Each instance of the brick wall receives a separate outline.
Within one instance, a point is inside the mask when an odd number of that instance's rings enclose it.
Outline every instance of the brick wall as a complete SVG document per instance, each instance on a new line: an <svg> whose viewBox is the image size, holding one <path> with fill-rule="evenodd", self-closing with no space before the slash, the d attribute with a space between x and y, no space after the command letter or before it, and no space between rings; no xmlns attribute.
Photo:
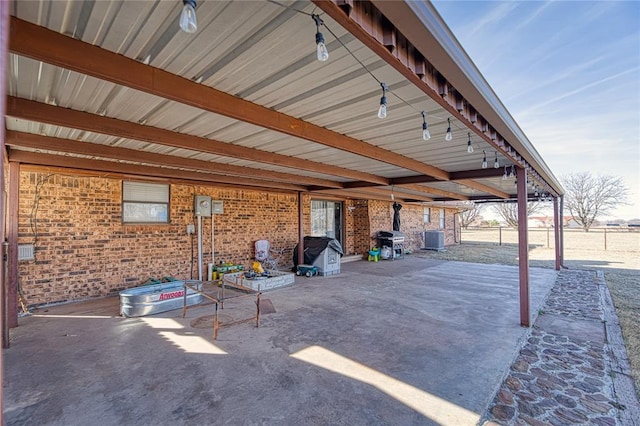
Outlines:
<svg viewBox="0 0 640 426"><path fill-rule="evenodd" d="M428 230L440 230L440 208L436 207L431 207L431 221L425 224L424 217L424 207L415 205L403 204L400 214L401 222L400 230L405 234L405 247L413 251L419 250L423 246L422 241L421 232ZM375 245L375 238L378 231L385 230L389 231L393 229L393 212L392 201L369 201L370 231L370 241L371 246ZM445 245L452 245L459 241L454 234L454 230L458 231L458 227L454 227L455 218L454 213L458 210L445 208L445 227L444 231L445 241Z"/></svg>
<svg viewBox="0 0 640 426"><path fill-rule="evenodd" d="M24 170L20 175L19 225L19 244L36 244L35 261L20 261L19 266L19 285L29 306L115 294L122 289L139 285L151 278L171 276L182 279L197 277L197 255L197 238L186 233L186 224L197 224L193 209L194 195L208 195L223 202L224 214L214 216L215 262L226 261L249 266L254 255L254 242L259 239L269 239L274 247L287 249L280 263L282 268L292 266L293 249L298 240L298 194L265 192L204 186L170 185L170 224L136 225L122 224L121 208L122 180L69 174L50 174ZM343 245L346 254L363 254L376 244L375 237L378 231L392 229L393 210L390 202L358 200L346 200L345 205L345 238ZM419 231L438 228L437 209L432 209L432 224L423 224L423 207L404 205L401 214L403 231L411 248L416 251L420 246ZM211 238L212 218L203 218L203 259L206 266L211 260ZM310 195L304 194L302 198L305 236L310 232ZM453 244L453 211L448 209L446 243Z"/></svg>
<svg viewBox="0 0 640 426"><path fill-rule="evenodd" d="M191 278L192 268L191 255L192 247L197 260L197 239L186 233L186 224L196 222L193 211L194 194L209 195L224 202L224 214L215 216L215 236L216 262L221 260L248 265L254 254L253 245L256 239L270 239L274 247L288 248L283 264L291 266L291 250L298 240L298 218L297 195L178 185L171 185L170 224L128 225L121 223L121 180L95 177L51 175L24 171L21 175L19 213L19 244L36 244L36 260L19 263L20 285L28 305L34 305L113 294L123 289L141 284L151 277L171 276L182 279ZM211 217L203 218L203 258L206 264L211 261ZM193 263L193 276L197 277L197 263Z"/></svg>

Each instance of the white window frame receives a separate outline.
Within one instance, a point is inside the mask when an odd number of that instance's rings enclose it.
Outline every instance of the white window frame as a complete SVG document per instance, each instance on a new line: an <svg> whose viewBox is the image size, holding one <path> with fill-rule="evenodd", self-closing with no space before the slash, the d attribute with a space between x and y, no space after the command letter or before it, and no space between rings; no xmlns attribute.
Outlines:
<svg viewBox="0 0 640 426"><path fill-rule="evenodd" d="M146 223L161 224L170 223L170 184L161 184L130 181L122 181L122 223L127 224L135 224Z"/></svg>
<svg viewBox="0 0 640 426"><path fill-rule="evenodd" d="M423 216L424 223L431 223L431 211L430 207L424 207Z"/></svg>

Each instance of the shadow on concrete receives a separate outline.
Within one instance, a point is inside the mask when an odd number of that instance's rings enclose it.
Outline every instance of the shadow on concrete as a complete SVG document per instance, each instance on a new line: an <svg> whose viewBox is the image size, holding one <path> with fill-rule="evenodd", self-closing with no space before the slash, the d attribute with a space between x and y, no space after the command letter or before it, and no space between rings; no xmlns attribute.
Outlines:
<svg viewBox="0 0 640 426"><path fill-rule="evenodd" d="M221 329L218 341L212 341L211 330L190 327L193 320L213 313L211 305L190 309L183 320L179 310L144 318L118 318L118 299L112 299L52 307L20 320L20 326L12 331L12 347L5 351L5 418L8 424L87 424L99 420L101 425L150 424L475 424L488 404L513 359L527 330L519 326L518 271L516 267L438 261L409 256L402 260L378 262L355 262L342 265L342 274L326 277L297 277L295 286L267 293L277 312L264 316L259 329L248 323ZM555 271L531 269L532 309L535 313L555 281ZM249 298L226 302L223 313L232 320L253 309Z"/></svg>

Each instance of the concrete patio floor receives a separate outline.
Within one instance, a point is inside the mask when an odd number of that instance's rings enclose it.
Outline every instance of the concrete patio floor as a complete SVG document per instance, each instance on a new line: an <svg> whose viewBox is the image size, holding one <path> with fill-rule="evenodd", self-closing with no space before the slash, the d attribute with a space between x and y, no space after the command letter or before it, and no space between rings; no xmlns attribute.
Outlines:
<svg viewBox="0 0 640 426"><path fill-rule="evenodd" d="M19 327L11 331L11 347L5 351L5 420L7 424L100 425L228 424L239 425L271 424L284 425L442 424L476 425L512 363L528 330L519 326L518 269L510 266L438 261L410 256L394 261L344 263L340 275L297 279L294 286L263 293L277 311L263 316L260 329L251 322L221 329L217 342L211 339L211 329L191 327L192 321L214 313L211 305L189 309L184 321L179 310L142 318L117 317L119 299L111 298L39 309L33 316L21 318ZM531 311L536 313L556 280L556 271L534 268L530 269ZM251 312L254 298L227 300L220 320L235 320Z"/></svg>

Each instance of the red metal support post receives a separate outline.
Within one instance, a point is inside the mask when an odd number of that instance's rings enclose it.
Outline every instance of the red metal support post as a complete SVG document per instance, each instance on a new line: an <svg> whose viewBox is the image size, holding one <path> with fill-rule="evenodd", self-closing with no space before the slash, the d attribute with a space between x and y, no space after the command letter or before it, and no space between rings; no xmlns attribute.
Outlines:
<svg viewBox="0 0 640 426"><path fill-rule="evenodd" d="M520 302L520 324L525 327L530 327L529 274L528 235L528 224L527 203L528 199L527 188L527 176L526 169L517 167L517 189L518 211L518 241L519 263Z"/></svg>
<svg viewBox="0 0 640 426"><path fill-rule="evenodd" d="M5 123L6 101L6 85L8 70L8 61L9 15L10 1L0 1L0 188L5 189L5 177L4 166L6 162L5 137L5 131L6 127ZM3 400L4 376L3 351L0 349L0 424L4 424L4 407ZM5 212L4 197L0 197L0 238L1 242L5 242ZM0 262L0 289L4 295L6 290L5 273L5 266L4 262ZM5 324L4 303L0 303L0 329L5 330Z"/></svg>
<svg viewBox="0 0 640 426"><path fill-rule="evenodd" d="M20 167L20 163L14 162L9 162L9 183L7 217L7 236L8 241L7 264L7 281L5 284L6 294L6 307L7 309L5 317L8 328L13 328L18 326L18 312L17 308L18 304L18 215L19 193Z"/></svg>
<svg viewBox="0 0 640 426"><path fill-rule="evenodd" d="M559 251L560 259L560 267L564 267L564 212L564 198L562 195L560 198L560 205L559 209L560 219L559 224L560 222L560 253Z"/></svg>
<svg viewBox="0 0 640 426"><path fill-rule="evenodd" d="M555 270L559 271L561 268L560 241L560 235L562 227L563 218L559 210L559 205L558 198L554 197L553 199L554 215L554 227L555 249Z"/></svg>
<svg viewBox="0 0 640 426"><path fill-rule="evenodd" d="M299 223L298 236L298 264L304 264L304 218L303 199L302 192L298 192L298 219Z"/></svg>

